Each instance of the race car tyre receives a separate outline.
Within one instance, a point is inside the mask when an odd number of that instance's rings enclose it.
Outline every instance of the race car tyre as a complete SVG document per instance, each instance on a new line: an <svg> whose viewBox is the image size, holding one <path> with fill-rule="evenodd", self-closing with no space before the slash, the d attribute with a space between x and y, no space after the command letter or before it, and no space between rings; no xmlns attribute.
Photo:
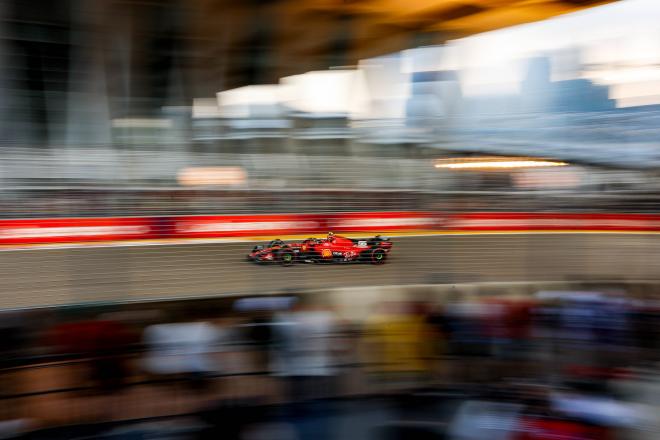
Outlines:
<svg viewBox="0 0 660 440"><path fill-rule="evenodd" d="M374 264L384 264L387 257L387 253L384 250L380 249L376 249L371 252L371 263Z"/></svg>
<svg viewBox="0 0 660 440"><path fill-rule="evenodd" d="M279 257L280 263L284 266L289 266L293 264L295 259L295 255L293 251L286 249L284 249L279 252Z"/></svg>

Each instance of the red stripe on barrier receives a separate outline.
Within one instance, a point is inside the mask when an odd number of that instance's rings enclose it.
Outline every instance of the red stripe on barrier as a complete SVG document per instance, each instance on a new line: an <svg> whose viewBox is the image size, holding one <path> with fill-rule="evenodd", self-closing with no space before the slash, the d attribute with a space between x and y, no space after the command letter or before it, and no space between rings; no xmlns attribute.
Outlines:
<svg viewBox="0 0 660 440"><path fill-rule="evenodd" d="M333 216L327 221L328 229L337 232L368 232L391 231L422 230L432 230L440 228L443 223L442 218L437 213L425 212L373 212L371 213L349 213Z"/></svg>
<svg viewBox="0 0 660 440"><path fill-rule="evenodd" d="M51 243L100 241L117 240L142 239L152 238L158 235L153 230L154 221L150 218L60 218L56 219L32 219L4 220L0 221L0 244Z"/></svg>
<svg viewBox="0 0 660 440"><path fill-rule="evenodd" d="M546 230L590 230L613 231L660 231L660 216L653 214L580 214L550 213L467 213L454 216L450 222L449 229L463 231L523 231Z"/></svg>
<svg viewBox="0 0 660 440"><path fill-rule="evenodd" d="M317 236L328 232L382 233L426 230L515 232L520 231L535 231L588 230L632 232L660 231L660 214L606 214L534 213L470 213L456 214L449 217L431 212L416 211L412 212L383 212L323 214L224 215L212 216L129 217L119 218L72 218L0 220L0 244L72 243L81 242L135 240L161 238L186 238L241 237L273 235L303 235Z"/></svg>
<svg viewBox="0 0 660 440"><path fill-rule="evenodd" d="M284 214L280 215L251 215L229 216L185 216L172 218L173 226L172 236L177 237L197 238L210 237L234 237L279 234L293 234L316 233L323 229L324 222L322 216L306 214Z"/></svg>
<svg viewBox="0 0 660 440"><path fill-rule="evenodd" d="M249 236L273 234L313 234L324 233L330 230L336 232L357 232L435 229L441 224L437 214L426 212L372 212L368 213L348 213L324 215L320 214L243 215L237 216L195 216L173 217L172 221L174 225L173 235L180 237L222 237Z"/></svg>

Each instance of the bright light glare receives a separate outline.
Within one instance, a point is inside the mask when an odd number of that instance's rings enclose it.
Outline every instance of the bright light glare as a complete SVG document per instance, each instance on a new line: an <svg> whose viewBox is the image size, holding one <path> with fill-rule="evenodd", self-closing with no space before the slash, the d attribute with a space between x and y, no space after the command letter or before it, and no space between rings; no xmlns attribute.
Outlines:
<svg viewBox="0 0 660 440"><path fill-rule="evenodd" d="M329 70L308 72L304 74L285 77L280 80L286 94L285 102L292 109L312 114L335 114L350 115L364 112L363 108L365 99L365 93L361 71L353 70Z"/></svg>
<svg viewBox="0 0 660 440"><path fill-rule="evenodd" d="M224 91L218 93L218 97L220 105L235 105L258 104L274 104L280 102L280 87L276 84L271 85L252 85Z"/></svg>
<svg viewBox="0 0 660 440"><path fill-rule="evenodd" d="M276 84L269 84L267 85L252 85L224 91L218 93L217 96L218 103L222 116L230 118L245 118L257 116L254 113L256 109L267 109L275 110L281 101L282 97L282 92L280 86Z"/></svg>
<svg viewBox="0 0 660 440"><path fill-rule="evenodd" d="M435 164L435 168L458 169L510 169L523 168L550 167L565 166L569 164L562 162L546 160L522 159L515 159L511 158L505 159L487 159L481 158L474 160L465 159L458 161L453 160L447 161L441 161Z"/></svg>
<svg viewBox="0 0 660 440"><path fill-rule="evenodd" d="M236 185L245 183L247 179L247 172L241 167L189 167L181 170L178 175L178 181L181 186L203 186L226 185Z"/></svg>

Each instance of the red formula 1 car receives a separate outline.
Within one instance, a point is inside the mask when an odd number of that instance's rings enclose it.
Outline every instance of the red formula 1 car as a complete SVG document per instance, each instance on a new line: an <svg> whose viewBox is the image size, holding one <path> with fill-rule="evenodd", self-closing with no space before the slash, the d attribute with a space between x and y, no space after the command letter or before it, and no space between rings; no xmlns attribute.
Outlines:
<svg viewBox="0 0 660 440"><path fill-rule="evenodd" d="M287 243L279 239L273 240L266 246L255 246L246 258L250 261L261 263L279 263L286 266L299 262L304 263L338 263L361 262L376 264L381 264L385 262L393 244L388 237L377 236L367 239L351 239L329 233L326 239L309 238L301 242Z"/></svg>

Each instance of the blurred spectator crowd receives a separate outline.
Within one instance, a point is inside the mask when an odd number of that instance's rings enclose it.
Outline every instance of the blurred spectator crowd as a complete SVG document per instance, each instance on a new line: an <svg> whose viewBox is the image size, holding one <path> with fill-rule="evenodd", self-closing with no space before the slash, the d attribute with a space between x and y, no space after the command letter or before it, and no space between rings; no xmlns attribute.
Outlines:
<svg viewBox="0 0 660 440"><path fill-rule="evenodd" d="M658 381L660 306L655 300L632 298L620 293L572 292L540 292L534 297L451 296L436 303L398 300L381 302L361 321L343 319L341 311L321 297L303 294L81 308L4 312L0 324L1 361L0 380L0 437L5 438L149 438L304 439L308 438L550 439L652 439L658 432Z"/></svg>

